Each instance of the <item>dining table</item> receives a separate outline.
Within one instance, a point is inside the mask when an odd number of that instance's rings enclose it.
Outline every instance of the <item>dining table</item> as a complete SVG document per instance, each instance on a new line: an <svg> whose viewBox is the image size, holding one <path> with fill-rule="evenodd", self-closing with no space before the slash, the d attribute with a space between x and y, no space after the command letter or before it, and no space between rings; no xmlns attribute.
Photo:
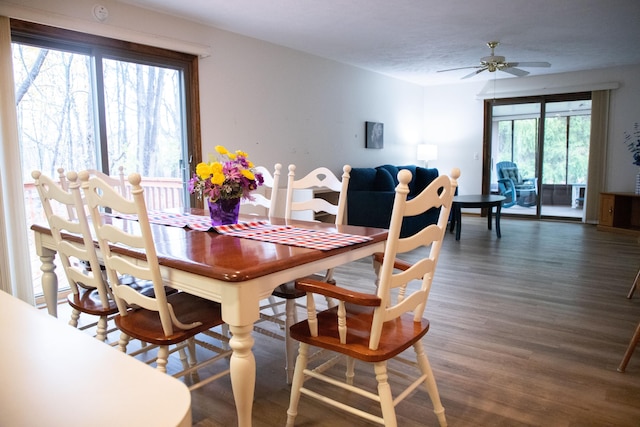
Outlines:
<svg viewBox="0 0 640 427"><path fill-rule="evenodd" d="M260 233L224 232L211 228L190 225L180 221L184 217L197 217L206 223L205 210L192 209L183 213L163 215L170 219L166 221L150 220L162 275L167 285L188 293L221 303L223 320L228 324L231 334L230 346L233 351L230 361L230 375L237 416L237 426L244 427L252 426L252 407L255 387L256 365L253 351L254 339L252 335L254 323L259 319L260 301L269 297L276 287L299 278L358 260L384 250L388 230L378 228L335 224L270 217L240 216L240 224L258 223L263 227L288 231L288 239L265 240L255 236ZM54 261L57 250L48 225L33 224L31 228L35 235L35 249L42 263L42 286L49 314L56 316L58 284ZM121 253L135 262L144 262L144 253L115 246L111 250ZM137 227L137 220L113 216L110 221L121 221L123 227ZM319 238L315 236L323 236L332 244L304 245ZM80 236L64 235L65 239L81 242ZM162 217L162 213L153 213L153 217Z"/></svg>

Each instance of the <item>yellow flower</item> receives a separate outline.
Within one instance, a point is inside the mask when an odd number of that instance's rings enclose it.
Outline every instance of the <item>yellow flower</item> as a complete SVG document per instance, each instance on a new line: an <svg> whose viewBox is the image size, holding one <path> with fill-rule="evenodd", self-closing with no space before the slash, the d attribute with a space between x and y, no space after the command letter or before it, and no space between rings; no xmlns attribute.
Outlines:
<svg viewBox="0 0 640 427"><path fill-rule="evenodd" d="M221 170L213 173L213 175L211 178L211 183L214 185L222 185L224 182L226 177L225 176L222 172Z"/></svg>
<svg viewBox="0 0 640 427"><path fill-rule="evenodd" d="M246 169L241 169L240 171L243 176L250 180L254 180L255 179L255 175L250 170Z"/></svg>
<svg viewBox="0 0 640 427"><path fill-rule="evenodd" d="M208 178L213 172L211 167L209 164L205 163L199 163L196 168L196 173L200 178L204 180Z"/></svg>
<svg viewBox="0 0 640 427"><path fill-rule="evenodd" d="M227 149L224 146L218 145L215 148L215 149L219 154L224 155L228 154L229 153Z"/></svg>

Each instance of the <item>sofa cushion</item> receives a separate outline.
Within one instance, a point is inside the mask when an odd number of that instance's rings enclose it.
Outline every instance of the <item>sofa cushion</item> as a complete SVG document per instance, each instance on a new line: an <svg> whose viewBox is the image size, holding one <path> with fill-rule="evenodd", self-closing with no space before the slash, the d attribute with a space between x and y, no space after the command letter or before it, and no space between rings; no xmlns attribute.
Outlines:
<svg viewBox="0 0 640 427"><path fill-rule="evenodd" d="M406 166L383 165L375 168L353 168L348 188L347 207L348 224L384 228L388 228L397 184L397 174L400 169L409 169L413 176L409 185L410 189L409 199L420 192L438 176L438 170L434 168L423 168L412 165ZM434 209L417 216L404 218L400 237L406 237L415 233L430 224L436 223L439 215L439 209Z"/></svg>
<svg viewBox="0 0 640 427"><path fill-rule="evenodd" d="M383 169L387 170L393 179L394 183L394 189L396 188L395 187L398 183L397 179L397 175L399 171L399 167L392 165L387 164L380 166L376 167L376 169Z"/></svg>
<svg viewBox="0 0 640 427"><path fill-rule="evenodd" d="M348 189L350 191L359 191L372 190L376 179L377 170L373 168L355 168L351 171Z"/></svg>
<svg viewBox="0 0 640 427"><path fill-rule="evenodd" d="M387 169L383 168L377 168L374 183L373 189L376 191L394 191L396 184L394 179Z"/></svg>

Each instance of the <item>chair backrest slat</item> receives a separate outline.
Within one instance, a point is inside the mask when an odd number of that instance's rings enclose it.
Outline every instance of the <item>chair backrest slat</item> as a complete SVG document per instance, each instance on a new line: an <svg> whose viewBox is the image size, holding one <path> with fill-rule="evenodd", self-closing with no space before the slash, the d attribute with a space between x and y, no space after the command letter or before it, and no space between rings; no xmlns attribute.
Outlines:
<svg viewBox="0 0 640 427"><path fill-rule="evenodd" d="M422 317L427 302L446 229L460 171L454 168L450 177L442 175L437 178L418 195L411 200L407 200L409 189L408 184L412 178L410 170L401 170L398 174L398 179L387 241L381 265L376 262L376 270L378 274L377 295L383 303L374 310L369 347L373 349L378 349L383 324L407 312L412 312L416 322ZM432 208L440 208L440 214L437 222L408 237L400 238L400 232L404 217L417 215ZM428 248L427 255L399 272L395 269L398 255L414 250L420 247ZM416 280L420 285L408 286ZM398 290L394 300L394 290Z"/></svg>
<svg viewBox="0 0 640 427"><path fill-rule="evenodd" d="M344 224L346 211L347 193L351 169L350 165L344 165L343 170L342 179L338 179L328 168L324 167L317 168L298 180L295 179L295 165L289 165L288 169L287 198L286 203L285 218L291 219L293 211L312 211L316 213L322 212L335 215L335 224L340 225ZM339 193L338 202L334 204L320 197L313 197L309 199L298 201L294 200L294 190L321 190L323 189L333 191Z"/></svg>

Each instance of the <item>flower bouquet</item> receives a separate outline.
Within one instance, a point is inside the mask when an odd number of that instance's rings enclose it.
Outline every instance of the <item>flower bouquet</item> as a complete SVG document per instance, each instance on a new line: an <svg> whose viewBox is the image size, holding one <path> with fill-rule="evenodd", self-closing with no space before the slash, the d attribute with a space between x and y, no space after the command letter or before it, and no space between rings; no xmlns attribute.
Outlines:
<svg viewBox="0 0 640 427"><path fill-rule="evenodd" d="M198 164L195 172L189 183L189 191L207 199L213 226L237 223L240 203L241 198L252 200L251 193L264 183L263 175L254 171L254 164L248 160L248 154L239 150L234 153L229 152L224 146L219 145L214 148L217 153L217 161L214 157L207 163L203 162Z"/></svg>

